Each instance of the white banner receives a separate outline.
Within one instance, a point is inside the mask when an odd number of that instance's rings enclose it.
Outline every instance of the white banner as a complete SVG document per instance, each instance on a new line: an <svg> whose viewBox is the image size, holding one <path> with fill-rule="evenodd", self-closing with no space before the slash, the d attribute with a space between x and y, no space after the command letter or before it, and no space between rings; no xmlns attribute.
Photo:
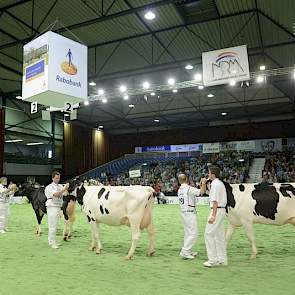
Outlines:
<svg viewBox="0 0 295 295"><path fill-rule="evenodd" d="M255 143L255 152L269 152L282 151L282 140L281 138L277 138L275 139L268 139L256 140Z"/></svg>
<svg viewBox="0 0 295 295"><path fill-rule="evenodd" d="M210 86L224 84L228 84L232 80L237 81L235 82L249 80L250 76L248 58L247 49L246 45L239 46L228 48L207 52L202 53L203 78L203 82L205 86Z"/></svg>
<svg viewBox="0 0 295 295"><path fill-rule="evenodd" d="M219 153L220 151L220 143L204 143L203 146L203 153Z"/></svg>
<svg viewBox="0 0 295 295"><path fill-rule="evenodd" d="M169 151L174 152L185 152L196 151L200 151L200 144L184 144L182 145L171 145L171 150Z"/></svg>
<svg viewBox="0 0 295 295"><path fill-rule="evenodd" d="M49 31L24 46L23 82L22 93L23 99L29 101L36 101L40 104L56 107L63 107L65 101L70 102L73 104L78 103L87 98L87 91L88 87L87 76L87 48L86 46L57 34Z"/></svg>
<svg viewBox="0 0 295 295"><path fill-rule="evenodd" d="M179 198L176 196L165 196L165 201L166 199L167 204L172 204L174 205L179 204ZM209 198L207 197L197 197L196 200L197 206L202 205L209 205ZM155 203L157 203L156 197L155 199ZM198 210L198 208L195 209Z"/></svg>
<svg viewBox="0 0 295 295"><path fill-rule="evenodd" d="M129 178L136 178L141 176L141 171L139 170L129 170Z"/></svg>
<svg viewBox="0 0 295 295"><path fill-rule="evenodd" d="M255 141L253 140L249 140L251 141L241 141L237 142L237 150L240 151L255 151Z"/></svg>

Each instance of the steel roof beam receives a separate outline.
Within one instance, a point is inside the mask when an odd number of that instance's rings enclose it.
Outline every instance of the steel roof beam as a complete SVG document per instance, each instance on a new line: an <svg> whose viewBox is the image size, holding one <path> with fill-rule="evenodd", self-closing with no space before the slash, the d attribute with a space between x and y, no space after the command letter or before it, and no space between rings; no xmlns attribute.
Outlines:
<svg viewBox="0 0 295 295"><path fill-rule="evenodd" d="M19 6L23 4L25 4L32 1L33 0L21 0L23 1L18 1L15 3L9 5L3 6L5 7L0 8L0 11L5 11L12 8Z"/></svg>

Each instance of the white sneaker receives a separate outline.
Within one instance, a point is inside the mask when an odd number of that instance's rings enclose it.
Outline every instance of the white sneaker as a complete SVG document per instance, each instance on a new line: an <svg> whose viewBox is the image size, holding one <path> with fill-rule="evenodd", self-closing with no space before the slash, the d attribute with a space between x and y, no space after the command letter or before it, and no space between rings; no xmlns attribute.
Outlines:
<svg viewBox="0 0 295 295"><path fill-rule="evenodd" d="M218 262L218 266L228 266L228 262L226 261L220 261L222 262Z"/></svg>
<svg viewBox="0 0 295 295"><path fill-rule="evenodd" d="M0 234L5 234L7 232L4 230L0 230Z"/></svg>
<svg viewBox="0 0 295 295"><path fill-rule="evenodd" d="M196 257L191 254L192 253L185 254L187 253L180 252L180 254L179 255L185 259L193 259Z"/></svg>
<svg viewBox="0 0 295 295"><path fill-rule="evenodd" d="M212 267L220 266L219 265L219 263L217 262L213 262L207 261L203 263L203 266L211 268Z"/></svg>
<svg viewBox="0 0 295 295"><path fill-rule="evenodd" d="M198 255L198 252L191 252L189 253L195 257Z"/></svg>
<svg viewBox="0 0 295 295"><path fill-rule="evenodd" d="M52 244L50 247L53 249L59 249L59 248L56 244Z"/></svg>

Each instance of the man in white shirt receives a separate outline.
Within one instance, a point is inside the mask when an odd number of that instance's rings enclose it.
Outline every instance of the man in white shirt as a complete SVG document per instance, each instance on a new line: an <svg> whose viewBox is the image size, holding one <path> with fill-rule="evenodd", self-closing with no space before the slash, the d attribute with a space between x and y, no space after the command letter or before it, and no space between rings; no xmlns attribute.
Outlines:
<svg viewBox="0 0 295 295"><path fill-rule="evenodd" d="M13 190L12 188L7 189L5 186L7 185L7 178L5 177L1 177L0 180L0 234L5 234L6 232L9 214L9 202L10 198L9 197Z"/></svg>
<svg viewBox="0 0 295 295"><path fill-rule="evenodd" d="M218 266L222 265L226 266L227 264L226 242L225 238L224 219L226 215L227 194L225 186L222 181L219 180L220 170L217 166L209 166L209 179L212 180L211 186L209 194L209 199L211 210L208 221L205 231L205 242L207 251L208 261L204 262L203 266L210 267Z"/></svg>
<svg viewBox="0 0 295 295"><path fill-rule="evenodd" d="M198 233L196 214L195 208L196 206L196 197L205 192L206 188L206 180L201 180L201 189L198 189L189 185L187 176L185 174L181 174L177 177L180 184L180 187L178 191L178 195L181 211L181 215L184 228L184 239L183 246L179 255L185 259L194 259L197 253L192 252L192 248L196 242Z"/></svg>
<svg viewBox="0 0 295 295"><path fill-rule="evenodd" d="M59 184L60 178L60 173L56 171L52 173L52 183L45 187L45 194L47 198L46 205L47 209L48 223L48 245L54 249L58 249L58 246L56 242L56 232L58 224L59 219L59 215L63 202L63 194L68 190L69 184L66 184L63 188L63 186Z"/></svg>

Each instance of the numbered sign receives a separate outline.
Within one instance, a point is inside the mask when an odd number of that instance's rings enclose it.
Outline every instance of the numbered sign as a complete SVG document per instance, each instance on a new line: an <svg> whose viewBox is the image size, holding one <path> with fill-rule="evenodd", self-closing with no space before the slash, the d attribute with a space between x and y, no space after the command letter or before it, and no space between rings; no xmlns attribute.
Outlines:
<svg viewBox="0 0 295 295"><path fill-rule="evenodd" d="M71 102L65 102L64 107L64 111L67 112L72 112L73 110L73 106Z"/></svg>
<svg viewBox="0 0 295 295"><path fill-rule="evenodd" d="M38 106L37 101L33 102L31 104L31 114L37 113L38 111Z"/></svg>

